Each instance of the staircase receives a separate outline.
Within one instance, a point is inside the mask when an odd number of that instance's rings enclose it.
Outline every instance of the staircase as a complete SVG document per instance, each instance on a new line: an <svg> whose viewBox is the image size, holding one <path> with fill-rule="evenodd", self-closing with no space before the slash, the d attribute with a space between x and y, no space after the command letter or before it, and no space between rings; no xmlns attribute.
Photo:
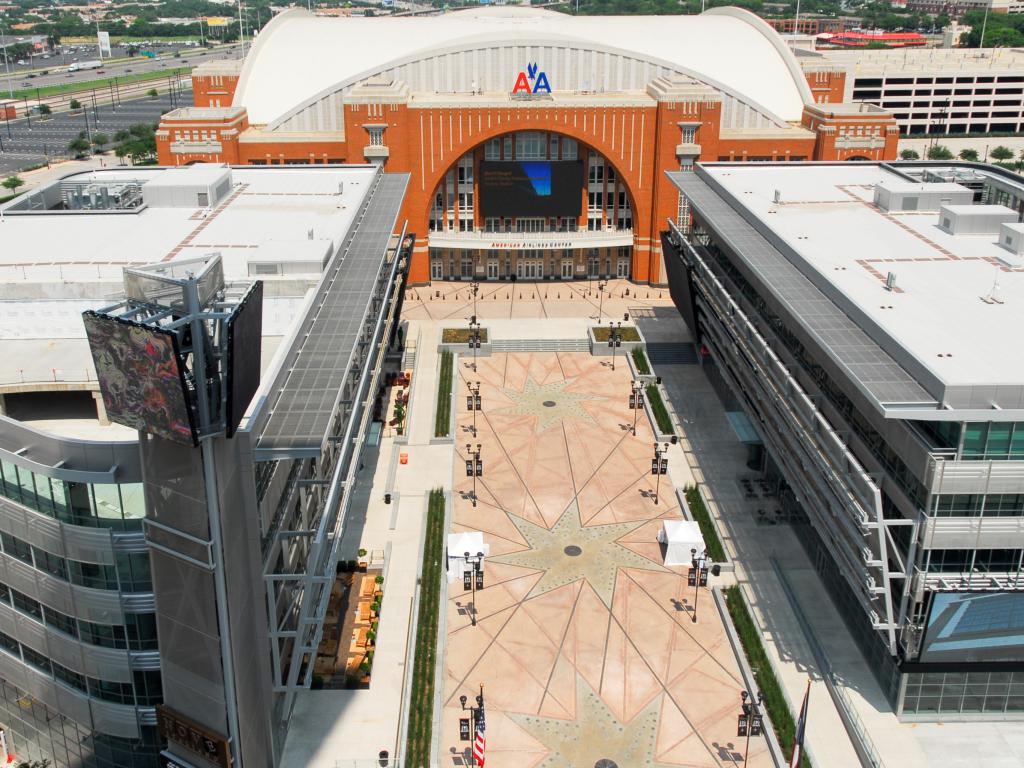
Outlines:
<svg viewBox="0 0 1024 768"><path fill-rule="evenodd" d="M692 343L653 343L647 342L647 358L653 366L666 365L696 364L698 360L697 353Z"/></svg>
<svg viewBox="0 0 1024 768"><path fill-rule="evenodd" d="M507 353L518 352L522 353L541 352L589 352L589 343L587 338L581 339L530 339L496 340L491 343L492 353Z"/></svg>

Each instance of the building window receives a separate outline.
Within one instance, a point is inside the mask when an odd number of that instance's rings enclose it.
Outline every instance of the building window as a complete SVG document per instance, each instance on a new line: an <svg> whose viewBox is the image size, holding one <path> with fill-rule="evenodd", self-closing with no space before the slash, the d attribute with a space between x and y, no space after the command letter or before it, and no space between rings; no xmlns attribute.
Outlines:
<svg viewBox="0 0 1024 768"><path fill-rule="evenodd" d="M52 669L50 659L46 656L25 645L21 645L22 653L25 662L35 667L48 675L52 675Z"/></svg>
<svg viewBox="0 0 1024 768"><path fill-rule="evenodd" d="M683 126L681 129L681 143L686 144L695 144L696 140L697 126Z"/></svg>
<svg viewBox="0 0 1024 768"><path fill-rule="evenodd" d="M18 591L11 589L13 604L15 608L25 614L33 617L40 621L43 621L42 608L40 603Z"/></svg>
<svg viewBox="0 0 1024 768"><path fill-rule="evenodd" d="M86 678L82 675L69 669L58 663L52 661L52 667L54 676L57 680L66 684L84 693L88 693Z"/></svg>
<svg viewBox="0 0 1024 768"><path fill-rule="evenodd" d="M34 565L32 558L31 548L28 544L9 534L5 533L0 533L0 541L2 541L4 552L8 555L16 558L29 565Z"/></svg>
<svg viewBox="0 0 1024 768"><path fill-rule="evenodd" d="M498 138L492 138L486 142L484 149L484 156L485 160L501 160L501 140Z"/></svg>
<svg viewBox="0 0 1024 768"><path fill-rule="evenodd" d="M546 159L547 146L546 148L545 134L534 131L524 131L516 134L516 160L531 160Z"/></svg>
<svg viewBox="0 0 1024 768"><path fill-rule="evenodd" d="M384 133L384 127L378 126L366 127L369 137L369 142L370 146L384 146L384 141L383 137Z"/></svg>
<svg viewBox="0 0 1024 768"><path fill-rule="evenodd" d="M512 146L512 136L506 136L503 140L503 159L508 160L513 159Z"/></svg>
<svg viewBox="0 0 1024 768"><path fill-rule="evenodd" d="M113 682L87 677L89 694L96 698L116 703L129 705L134 704L133 688L131 683Z"/></svg>
<svg viewBox="0 0 1024 768"><path fill-rule="evenodd" d="M125 636L124 626L118 625L109 625L95 623L79 619L81 641L101 647L124 649L128 645Z"/></svg>
<svg viewBox="0 0 1024 768"><path fill-rule="evenodd" d="M562 159L567 160L574 160L578 159L578 142L574 139L566 137L562 141Z"/></svg>
<svg viewBox="0 0 1024 768"><path fill-rule="evenodd" d="M47 606L43 606L44 615L46 624L64 633L76 638L78 637L78 629L76 619L61 612L53 609Z"/></svg>

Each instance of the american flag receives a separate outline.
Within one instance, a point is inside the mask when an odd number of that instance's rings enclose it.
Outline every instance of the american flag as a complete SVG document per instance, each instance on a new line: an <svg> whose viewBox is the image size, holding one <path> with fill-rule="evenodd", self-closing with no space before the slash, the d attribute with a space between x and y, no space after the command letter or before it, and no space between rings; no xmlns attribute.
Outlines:
<svg viewBox="0 0 1024 768"><path fill-rule="evenodd" d="M486 745L484 709L481 707L478 711L477 716L475 737L473 747L473 755L476 765L482 768L485 766L485 749Z"/></svg>
<svg viewBox="0 0 1024 768"><path fill-rule="evenodd" d="M808 680L800 713L796 726L796 732L794 738L793 750L790 762L790 768L799 768L802 755L802 748L804 740L808 712L809 694L811 681Z"/></svg>

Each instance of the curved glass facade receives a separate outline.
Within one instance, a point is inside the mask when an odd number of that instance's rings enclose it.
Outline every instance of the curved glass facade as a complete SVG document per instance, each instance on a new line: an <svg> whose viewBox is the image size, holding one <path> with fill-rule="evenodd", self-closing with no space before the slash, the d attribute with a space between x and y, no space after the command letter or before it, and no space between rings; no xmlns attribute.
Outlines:
<svg viewBox="0 0 1024 768"><path fill-rule="evenodd" d="M62 522L83 526L107 528L120 531L140 531L145 513L143 487L141 483L86 484L58 480L18 466L8 461L0 461L0 495Z"/></svg>
<svg viewBox="0 0 1024 768"><path fill-rule="evenodd" d="M152 592L149 552L133 553L116 553L116 565L112 565L73 560L53 554L7 533L0 533L0 541L4 553L53 576L70 583L89 588L130 592Z"/></svg>

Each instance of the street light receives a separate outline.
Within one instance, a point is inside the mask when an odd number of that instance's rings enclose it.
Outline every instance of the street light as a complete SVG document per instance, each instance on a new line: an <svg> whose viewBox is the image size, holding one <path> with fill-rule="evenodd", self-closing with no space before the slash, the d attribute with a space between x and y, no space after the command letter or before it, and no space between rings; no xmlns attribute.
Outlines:
<svg viewBox="0 0 1024 768"><path fill-rule="evenodd" d="M471 590L471 600L472 600L469 612L471 619L471 625L476 626L476 618L475 591L484 589L484 573L482 567L484 552L479 552L474 556L468 551L464 553L464 559L469 567L469 569L463 571L463 582L464 590Z"/></svg>
<svg viewBox="0 0 1024 768"><path fill-rule="evenodd" d="M660 476L666 474L668 461L664 456L667 452L669 447L669 443L665 443L662 449L656 441L654 444L654 457L651 464L651 474L656 476L656 488L654 498L655 505L658 505L660 486Z"/></svg>
<svg viewBox="0 0 1024 768"><path fill-rule="evenodd" d="M708 578L707 557L707 552L706 548L698 557L696 548L691 548L691 567L688 573L688 586L694 586L694 601L693 612L691 618L694 624L697 620L697 603L699 592L699 587L706 587Z"/></svg>
<svg viewBox="0 0 1024 768"><path fill-rule="evenodd" d="M473 371L477 372L477 351L481 345L481 338L480 325L477 321L475 314L470 320L469 325L470 330L469 345L473 352Z"/></svg>
<svg viewBox="0 0 1024 768"><path fill-rule="evenodd" d="M621 320L617 324L610 320L609 327L609 333L608 346L613 349L612 358L612 371L615 371L615 357L616 349L621 347Z"/></svg>
<svg viewBox="0 0 1024 768"><path fill-rule="evenodd" d="M0 47L3 51L4 60L9 94L9 98L13 100L13 91L10 68L9 61L9 50L6 41L6 35L0 34Z"/></svg>
<svg viewBox="0 0 1024 768"><path fill-rule="evenodd" d="M473 280L470 284L470 289L472 294L473 304L473 311L472 313L475 321L477 314L477 296L480 288L480 284L478 280Z"/></svg>
<svg viewBox="0 0 1024 768"><path fill-rule="evenodd" d="M598 324L602 323L603 317L603 291L608 283L607 279L603 279L598 281L599 301L599 313Z"/></svg>
<svg viewBox="0 0 1024 768"><path fill-rule="evenodd" d="M476 508L477 502L477 497L476 478L482 476L483 470L481 456L481 444L477 442L475 452L471 444L466 443L466 475L473 477L472 506Z"/></svg>
<svg viewBox="0 0 1024 768"><path fill-rule="evenodd" d="M629 407L633 410L634 414L632 433L636 437L636 429L637 417L639 409L643 408L644 389L642 381L634 380L631 383L631 392L629 402Z"/></svg>
<svg viewBox="0 0 1024 768"><path fill-rule="evenodd" d="M477 437L476 412L481 410L482 400L480 394L480 381L474 382L466 382L470 393L467 397L467 409L473 412L472 434L475 439Z"/></svg>
<svg viewBox="0 0 1024 768"><path fill-rule="evenodd" d="M758 691L756 702L748 691L741 690L741 712L738 716L737 734L739 738L745 738L744 765L748 762L750 736L761 736L763 728L763 717L759 710L763 702L763 694Z"/></svg>
<svg viewBox="0 0 1024 768"><path fill-rule="evenodd" d="M460 740L465 741L473 741L475 746L470 748L470 765L477 765L476 758L475 741L477 732L485 729L485 708L482 682L479 686L479 693L475 698L477 707L467 707L468 696L460 695L459 700L463 711L470 714L470 718L460 718Z"/></svg>

